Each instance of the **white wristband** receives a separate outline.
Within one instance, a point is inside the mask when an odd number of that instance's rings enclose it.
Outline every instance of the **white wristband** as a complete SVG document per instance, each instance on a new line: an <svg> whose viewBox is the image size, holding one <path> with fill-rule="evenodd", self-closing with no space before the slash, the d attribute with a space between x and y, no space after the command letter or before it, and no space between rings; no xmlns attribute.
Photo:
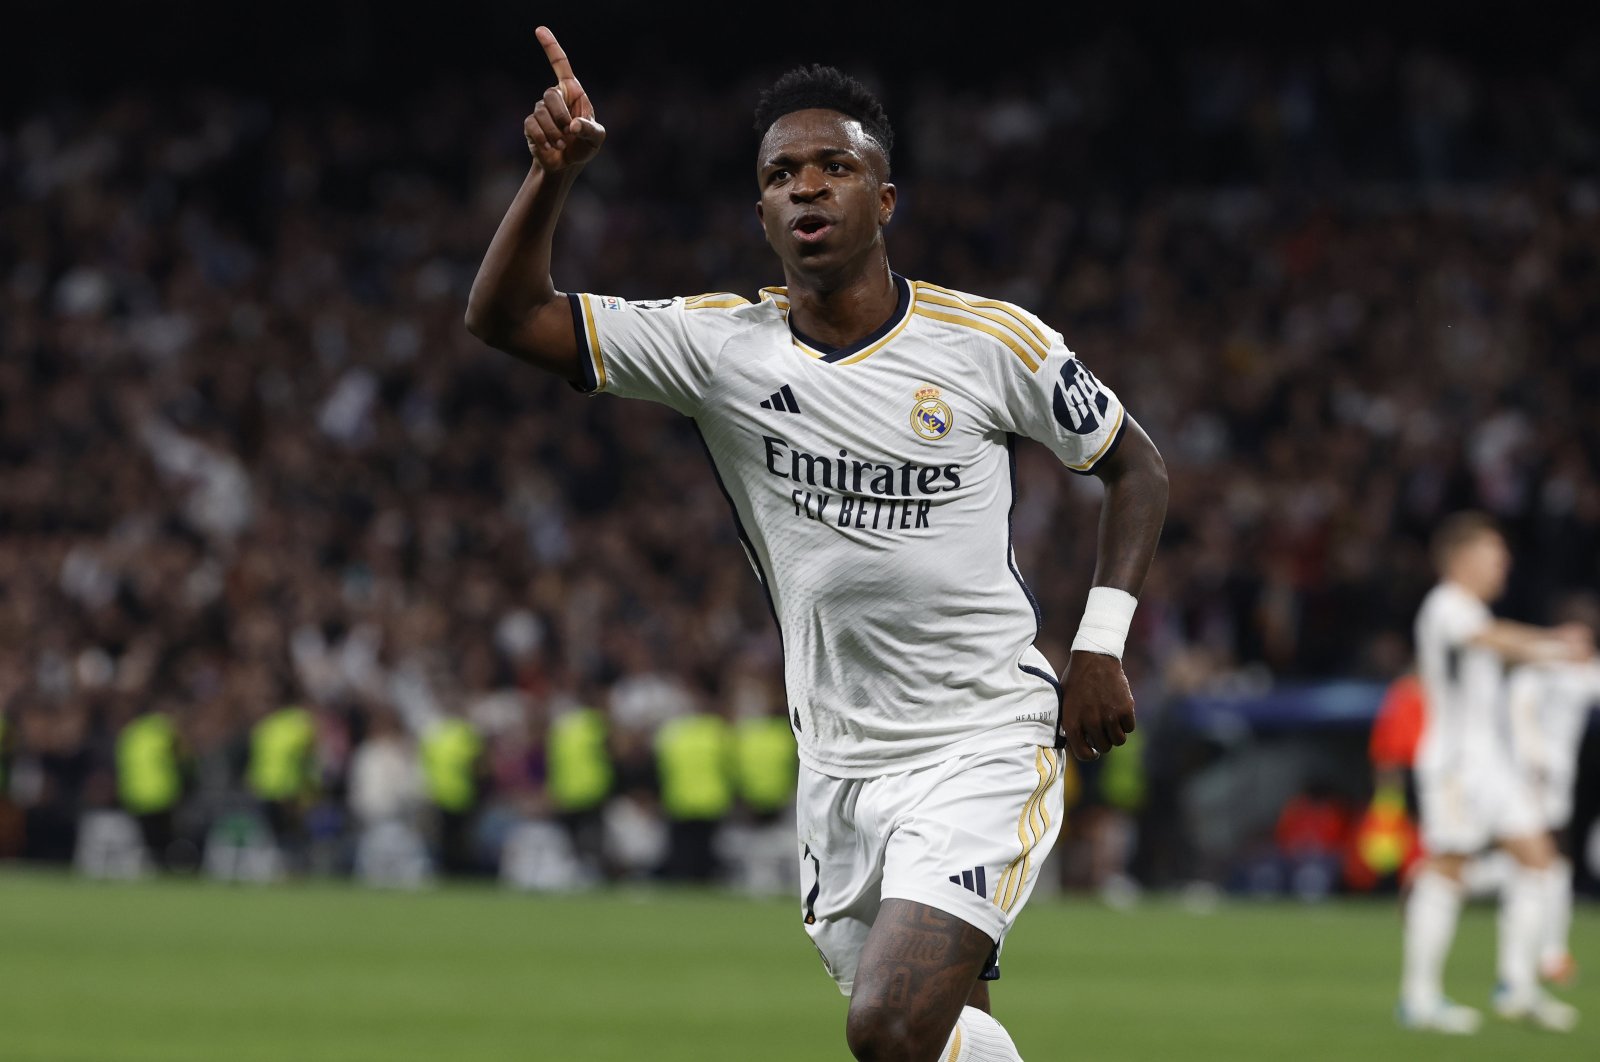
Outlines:
<svg viewBox="0 0 1600 1062"><path fill-rule="evenodd" d="M1137 598L1120 589L1096 586L1089 591L1084 615L1071 651L1085 651L1107 655L1121 659L1133 615L1137 606Z"/></svg>

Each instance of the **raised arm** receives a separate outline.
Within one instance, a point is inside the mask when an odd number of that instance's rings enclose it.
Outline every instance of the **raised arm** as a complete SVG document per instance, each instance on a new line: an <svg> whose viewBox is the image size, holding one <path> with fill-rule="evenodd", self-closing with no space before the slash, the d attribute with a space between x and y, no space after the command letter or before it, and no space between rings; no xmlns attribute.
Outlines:
<svg viewBox="0 0 1600 1062"><path fill-rule="evenodd" d="M1489 650L1513 663L1583 662L1594 655L1593 633L1586 626L1576 623L1547 628L1496 618L1470 640L1472 644Z"/></svg>
<svg viewBox="0 0 1600 1062"><path fill-rule="evenodd" d="M1110 596L1125 602L1128 614L1120 617L1124 636L1133 598L1140 592L1159 539L1167 506L1168 484L1164 461L1148 435L1130 416L1119 448L1094 469L1106 488L1102 508L1094 586L1121 592ZM1118 655L1079 647L1095 641L1094 622L1095 604L1093 600L1074 646L1062 686L1061 737L1078 760L1091 760L1126 741L1126 734L1135 728L1134 701Z"/></svg>
<svg viewBox="0 0 1600 1062"><path fill-rule="evenodd" d="M482 341L576 384L585 377L568 300L553 285L550 272L554 231L568 190L585 164L597 154L605 138L605 130L595 119L593 106L571 68L567 56L549 29L540 26L535 32L557 79L524 122L524 135L534 161L493 238L478 271L468 298L466 328Z"/></svg>

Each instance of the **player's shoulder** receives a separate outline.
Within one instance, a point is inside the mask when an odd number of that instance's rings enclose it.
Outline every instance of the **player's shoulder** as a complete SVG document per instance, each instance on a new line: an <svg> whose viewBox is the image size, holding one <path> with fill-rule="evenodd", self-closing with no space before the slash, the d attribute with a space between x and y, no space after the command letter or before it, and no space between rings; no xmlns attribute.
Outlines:
<svg viewBox="0 0 1600 1062"><path fill-rule="evenodd" d="M778 324L784 320L784 311L765 298L752 301L735 293L722 291L681 297L680 302L685 323L692 329L703 334L710 333L727 342L761 324Z"/></svg>
<svg viewBox="0 0 1600 1062"><path fill-rule="evenodd" d="M1449 606L1457 588L1446 582L1440 582L1433 585L1422 598L1418 610L1419 616L1427 616Z"/></svg>
<svg viewBox="0 0 1600 1062"><path fill-rule="evenodd" d="M763 301L754 302L734 292L717 291L652 299L627 299L615 296L589 295L582 296L597 314L612 311L629 313L680 312L695 322L712 323L726 320L741 321L756 317L772 315L776 312Z"/></svg>
<svg viewBox="0 0 1600 1062"><path fill-rule="evenodd" d="M1460 585L1449 581L1442 581L1434 586L1424 598L1419 611L1419 620L1426 622L1448 622L1464 620L1478 620L1490 615L1488 606L1479 598Z"/></svg>
<svg viewBox="0 0 1600 1062"><path fill-rule="evenodd" d="M1448 580L1440 580L1432 585L1423 598L1424 603L1429 603L1452 600L1464 594L1464 588Z"/></svg>
<svg viewBox="0 0 1600 1062"><path fill-rule="evenodd" d="M915 315L958 331L979 341L979 345L1016 357L1031 372L1037 371L1046 359L1052 347L1062 343L1061 337L1033 313L1014 303L942 286L928 281L913 281Z"/></svg>
<svg viewBox="0 0 1600 1062"><path fill-rule="evenodd" d="M734 292L715 291L667 298L629 300L610 296L585 296L589 317L603 330L615 310L617 323L627 329L650 332L665 331L709 354L766 325L782 324L782 311L766 300L754 302Z"/></svg>
<svg viewBox="0 0 1600 1062"><path fill-rule="evenodd" d="M737 311L754 305L751 301L736 293L723 291L717 291L692 295L680 296L684 311Z"/></svg>

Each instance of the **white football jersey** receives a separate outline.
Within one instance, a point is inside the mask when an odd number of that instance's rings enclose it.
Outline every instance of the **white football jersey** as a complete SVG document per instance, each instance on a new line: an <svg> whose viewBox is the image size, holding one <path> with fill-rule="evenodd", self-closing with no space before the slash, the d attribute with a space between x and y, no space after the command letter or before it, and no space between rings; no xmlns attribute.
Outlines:
<svg viewBox="0 0 1600 1062"><path fill-rule="evenodd" d="M1417 768L1424 771L1478 769L1491 764L1510 767L1503 707L1505 702L1505 664L1497 652L1471 644L1471 640L1494 621L1487 604L1456 583L1442 582L1426 595L1414 625L1417 660L1427 708L1426 723L1417 754Z"/></svg>
<svg viewBox="0 0 1600 1062"><path fill-rule="evenodd" d="M1059 701L1054 668L1036 648L1038 608L1015 566L1010 537L1015 435L1044 442L1071 470L1087 474L1115 448L1126 427L1123 407L1045 324L1016 306L897 277L898 307L882 328L852 346L833 350L792 330L784 288L765 288L756 304L726 293L644 302L594 295L569 296L593 391L662 402L695 420L778 624L785 657L785 680L801 760L812 770L838 777L868 777L920 767L969 750L1054 741Z"/></svg>

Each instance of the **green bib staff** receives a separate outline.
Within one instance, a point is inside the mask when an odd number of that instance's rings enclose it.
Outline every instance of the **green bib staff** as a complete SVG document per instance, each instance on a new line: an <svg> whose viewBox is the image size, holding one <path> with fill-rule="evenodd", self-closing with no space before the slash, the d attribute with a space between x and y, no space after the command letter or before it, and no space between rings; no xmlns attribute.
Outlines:
<svg viewBox="0 0 1600 1062"><path fill-rule="evenodd" d="M286 706L262 718L252 729L247 782L252 793L261 800L273 802L289 802L306 795L314 789L314 760L315 730L311 713L302 707Z"/></svg>
<svg viewBox="0 0 1600 1062"><path fill-rule="evenodd" d="M706 714L695 714L673 720L660 729L656 744L663 810L671 820L719 820L728 813L734 801L734 745L732 729L722 717Z"/></svg>
<svg viewBox="0 0 1600 1062"><path fill-rule="evenodd" d="M587 811L599 806L612 791L614 772L608 748L607 724L603 714L594 708L579 708L564 713L551 723L548 739L547 766L547 790L556 809L564 814Z"/></svg>
<svg viewBox="0 0 1600 1062"><path fill-rule="evenodd" d="M739 798L754 812L763 815L772 814L786 807L795 792L797 780L797 757L795 740L786 716L769 715L741 720L735 729L737 780Z"/></svg>
<svg viewBox="0 0 1600 1062"><path fill-rule="evenodd" d="M119 798L124 808L134 815L150 815L164 812L176 804L182 793L182 775L179 761L177 732L170 717L164 712L149 712L135 718L122 728L116 742L117 783Z"/></svg>
<svg viewBox="0 0 1600 1062"><path fill-rule="evenodd" d="M475 729L465 720L453 718L441 722L426 734L420 748L424 781L429 797L435 805L448 812L463 812L472 808L477 796L477 761L483 750L483 742Z"/></svg>
<svg viewBox="0 0 1600 1062"><path fill-rule="evenodd" d="M1137 731L1127 735L1127 743L1116 755L1106 760L1099 779L1101 793L1108 803L1129 812L1136 812L1145 804L1147 782L1142 749L1143 739L1142 732Z"/></svg>

